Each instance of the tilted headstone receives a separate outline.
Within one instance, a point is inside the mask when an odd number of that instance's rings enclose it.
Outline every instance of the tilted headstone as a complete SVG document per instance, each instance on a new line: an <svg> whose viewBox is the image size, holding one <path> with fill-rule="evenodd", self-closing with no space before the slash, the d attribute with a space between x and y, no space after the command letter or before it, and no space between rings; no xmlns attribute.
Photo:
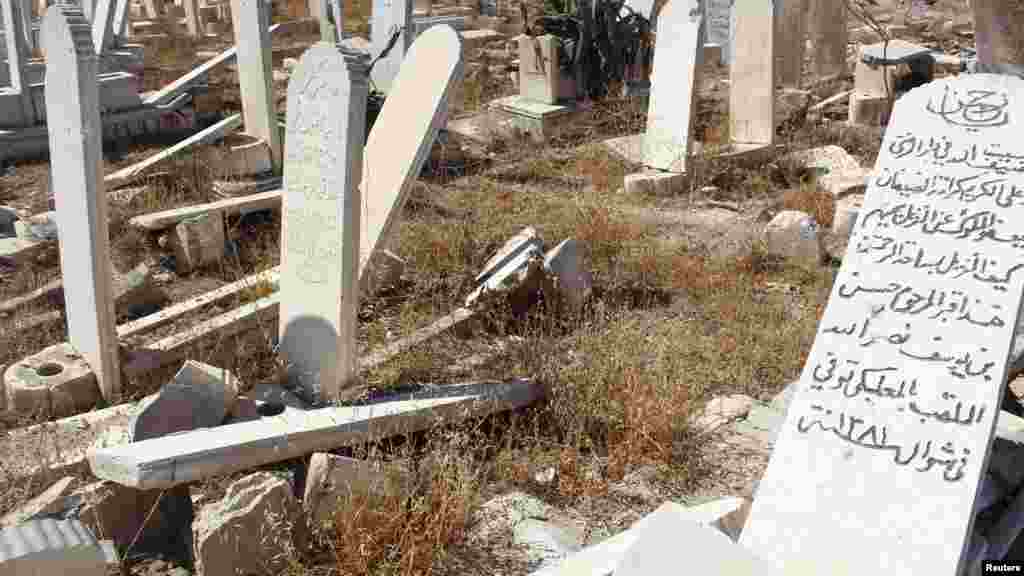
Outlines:
<svg viewBox="0 0 1024 576"><path fill-rule="evenodd" d="M645 165L666 171L685 172L686 162L690 152L690 136L693 126L695 98L700 76L703 26L699 11L688 7L684 1L678 0L665 4L658 18L658 43L654 56L646 129L643 139L643 156Z"/></svg>
<svg viewBox="0 0 1024 576"><path fill-rule="evenodd" d="M447 112L449 96L463 73L461 38L450 26L440 25L428 29L415 41L394 81L391 92L386 99L366 142L364 167L361 251L359 269L360 277L364 272L371 255L387 241L404 204L410 183L418 176L434 142L440 126L438 119Z"/></svg>
<svg viewBox="0 0 1024 576"><path fill-rule="evenodd" d="M287 132L282 204L283 208L280 324L281 350L288 365L289 375L311 401L337 400L341 387L355 375L361 192L359 186L363 164L368 57L365 53L350 52L331 43L319 42L304 53L288 84Z"/></svg>
<svg viewBox="0 0 1024 576"><path fill-rule="evenodd" d="M371 51L374 58L378 58L371 71L371 79L376 90L386 93L390 92L392 84L415 37L412 14L412 0L374 0L371 18ZM379 58L389 44L396 31L400 31L398 39L384 58Z"/></svg>
<svg viewBox="0 0 1024 576"><path fill-rule="evenodd" d="M270 148L272 161L275 171L281 166L281 136L275 109L271 81L272 74L269 30L269 13L263 0L231 0L233 25L237 53L237 65L242 104L244 128L246 134L265 141Z"/></svg>
<svg viewBox="0 0 1024 576"><path fill-rule="evenodd" d="M765 475L760 484L740 542L760 556L824 574L924 574L955 576L959 569L973 524L975 504L1005 386L1008 357L1024 290L1024 146L1018 138L1024 118L1024 80L1008 76L968 75L938 80L910 91L897 101L848 249Z"/></svg>
<svg viewBox="0 0 1024 576"><path fill-rule="evenodd" d="M733 144L750 145L770 145L774 143L775 61L775 2L760 0L735 0L733 26L732 59L730 69L729 133Z"/></svg>
<svg viewBox="0 0 1024 576"><path fill-rule="evenodd" d="M71 345L82 354L96 375L103 396L108 402L120 395L120 373L110 266L106 197L102 180L101 131L96 73L97 57L93 48L90 26L80 9L71 4L58 4L49 8L42 24L47 48L45 99L47 114L52 181L58 218L62 275L69 284L65 297L68 337Z"/></svg>

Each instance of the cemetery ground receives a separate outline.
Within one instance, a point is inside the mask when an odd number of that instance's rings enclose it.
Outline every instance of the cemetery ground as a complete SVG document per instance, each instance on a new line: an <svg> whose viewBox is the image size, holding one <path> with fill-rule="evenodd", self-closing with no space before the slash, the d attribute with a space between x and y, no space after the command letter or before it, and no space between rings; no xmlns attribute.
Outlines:
<svg viewBox="0 0 1024 576"><path fill-rule="evenodd" d="M529 225L550 249L568 237L578 240L595 283L592 297L580 312L567 312L535 298L523 306L493 305L464 325L408 349L360 375L363 396L436 384L529 378L545 387L546 401L526 409L337 452L416 471L413 487L372 499L356 496L343 504L332 535L293 547L286 564L292 574L460 574L527 573L528 567L506 533L483 546L467 544L483 501L514 489L535 496L586 525L587 541L620 531L667 500L751 494L769 453L721 443L722 430L703 435L691 423L710 399L739 393L767 403L800 373L845 247L827 240L831 261L815 267L767 256L756 232L783 209L811 213L828 236L835 202L800 164L781 154L753 168L710 158L715 142L727 142L725 72L709 64L705 72L695 130L702 136L706 155L697 155L690 193L668 198L624 193L623 176L637 170L600 145L604 139L643 131L643 114L633 103L613 99L599 103L570 131L543 148L515 140L497 140L488 146L450 138L435 146L422 176L415 182L389 249L408 263L398 284L360 297L359 354L371 353L459 308L484 263L505 241ZM167 297L164 307L280 264L280 213L271 210L227 218L228 253L219 266L176 275L161 233L145 233L127 224L132 216L216 200L217 146L198 146L154 169L119 193L109 190L112 261L122 273L144 262ZM283 380L273 350L277 322L267 321L235 336L204 342L189 358L231 370L246 386ZM67 339L63 317L49 317L27 328L28 320L62 307L59 293L0 317L0 366ZM805 109L794 108L779 130L790 151L835 144L871 167L881 141L881 131L835 123L804 121ZM47 210L45 161L15 163L0 179L0 203L34 215ZM165 84L203 61L196 52L224 50L231 42L229 32L221 40L147 51L146 90ZM61 276L55 242L28 264L2 271L0 302L34 290ZM285 104L284 58L297 58L320 32L312 26L274 39L275 100L282 120ZM271 293L269 284L202 308L144 335L149 342ZM224 70L211 74L209 92L196 101L197 114L238 112L237 79ZM466 73L467 108L513 90L483 65ZM0 517L58 479L44 477L29 485L8 479L0 466ZM103 168L108 174L153 154L166 143L151 142L108 151ZM128 382L125 400L138 400L166 383L181 365L177 363ZM191 486L195 506L222 498L226 486L250 471ZM128 568L138 574L172 574L175 561L147 561ZM814 87L816 102L849 87L845 80ZM0 457L4 463L37 457L31 445ZM355 12L344 19L353 31L365 24ZM288 474L296 461L264 468ZM35 423L25 419L1 423L10 429Z"/></svg>

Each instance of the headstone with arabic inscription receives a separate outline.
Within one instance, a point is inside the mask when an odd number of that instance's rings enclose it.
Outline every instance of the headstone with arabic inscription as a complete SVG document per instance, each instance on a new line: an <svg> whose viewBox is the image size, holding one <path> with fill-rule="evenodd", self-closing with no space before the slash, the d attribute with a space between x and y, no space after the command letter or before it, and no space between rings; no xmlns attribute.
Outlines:
<svg viewBox="0 0 1024 576"><path fill-rule="evenodd" d="M765 475L760 483L741 542L757 555L795 570L824 574L904 574L957 575L972 527L974 507L1004 389L1008 359L1024 287L1024 142L1018 136L1024 124L1024 79L992 75L969 75L939 80L909 92L898 100L865 196L863 208Z"/></svg>
<svg viewBox="0 0 1024 576"><path fill-rule="evenodd" d="M319 42L304 53L288 84L287 129L283 188L282 269L280 284L280 348L291 379L310 401L336 400L341 387L355 375L356 357L355 339L357 304L361 199L359 187L362 172L365 111L368 88L368 54L350 51L342 44Z"/></svg>

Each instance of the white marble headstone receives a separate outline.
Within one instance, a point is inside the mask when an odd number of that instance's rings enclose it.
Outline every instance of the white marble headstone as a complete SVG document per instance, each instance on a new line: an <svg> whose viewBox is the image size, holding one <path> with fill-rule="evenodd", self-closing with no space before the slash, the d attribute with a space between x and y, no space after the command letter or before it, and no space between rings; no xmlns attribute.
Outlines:
<svg viewBox="0 0 1024 576"><path fill-rule="evenodd" d="M1024 79L991 75L965 75L938 80L905 94L896 103L854 233L768 467L740 541L757 555L793 566L815 566L816 573L956 575L972 528L974 506L1004 390L1008 358L1024 287L1024 145L1019 136L1024 120Z"/></svg>
<svg viewBox="0 0 1024 576"><path fill-rule="evenodd" d="M367 91L367 55L345 53L333 43L319 42L304 53L288 84L287 131L283 182L282 265L280 284L280 349L288 368L289 376L311 401L336 400L340 390L355 374L355 337L358 296L357 272L358 268L360 215L360 191Z"/></svg>
<svg viewBox="0 0 1024 576"><path fill-rule="evenodd" d="M361 276L372 253L385 243L401 212L409 186L418 175L439 131L439 120L447 111L449 96L456 82L460 81L463 70L461 40L457 32L448 25L438 25L430 28L416 39L400 69L370 133L365 149L364 184L360 270Z"/></svg>
<svg viewBox="0 0 1024 576"><path fill-rule="evenodd" d="M65 304L70 344L83 356L97 377L103 397L110 402L120 394L120 372L110 268L106 197L102 179L101 132L96 74L97 58L93 48L90 25L79 8L69 4L58 4L49 8L42 24L47 48L45 99L47 111L51 171L59 229L61 270L65 283Z"/></svg>
<svg viewBox="0 0 1024 576"><path fill-rule="evenodd" d="M697 10L689 9L686 2L677 0L664 5L658 17L658 41L655 50L652 72L646 129L643 139L643 156L645 165L665 171L684 172L690 149L690 135L693 125L696 90L699 84L702 48L702 20Z"/></svg>

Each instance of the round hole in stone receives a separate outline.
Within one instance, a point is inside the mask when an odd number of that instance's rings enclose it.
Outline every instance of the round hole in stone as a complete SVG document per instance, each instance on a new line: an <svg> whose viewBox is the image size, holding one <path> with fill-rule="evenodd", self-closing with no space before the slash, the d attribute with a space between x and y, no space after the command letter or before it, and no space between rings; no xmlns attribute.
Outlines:
<svg viewBox="0 0 1024 576"><path fill-rule="evenodd" d="M257 408L257 413L261 416L273 416L281 414L285 411L285 406L283 403L274 401L269 401L264 403Z"/></svg>
<svg viewBox="0 0 1024 576"><path fill-rule="evenodd" d="M63 371L63 367L59 364L50 362L51 363L45 363L40 366L36 369L37 374L44 377L48 377L55 376L59 374Z"/></svg>

